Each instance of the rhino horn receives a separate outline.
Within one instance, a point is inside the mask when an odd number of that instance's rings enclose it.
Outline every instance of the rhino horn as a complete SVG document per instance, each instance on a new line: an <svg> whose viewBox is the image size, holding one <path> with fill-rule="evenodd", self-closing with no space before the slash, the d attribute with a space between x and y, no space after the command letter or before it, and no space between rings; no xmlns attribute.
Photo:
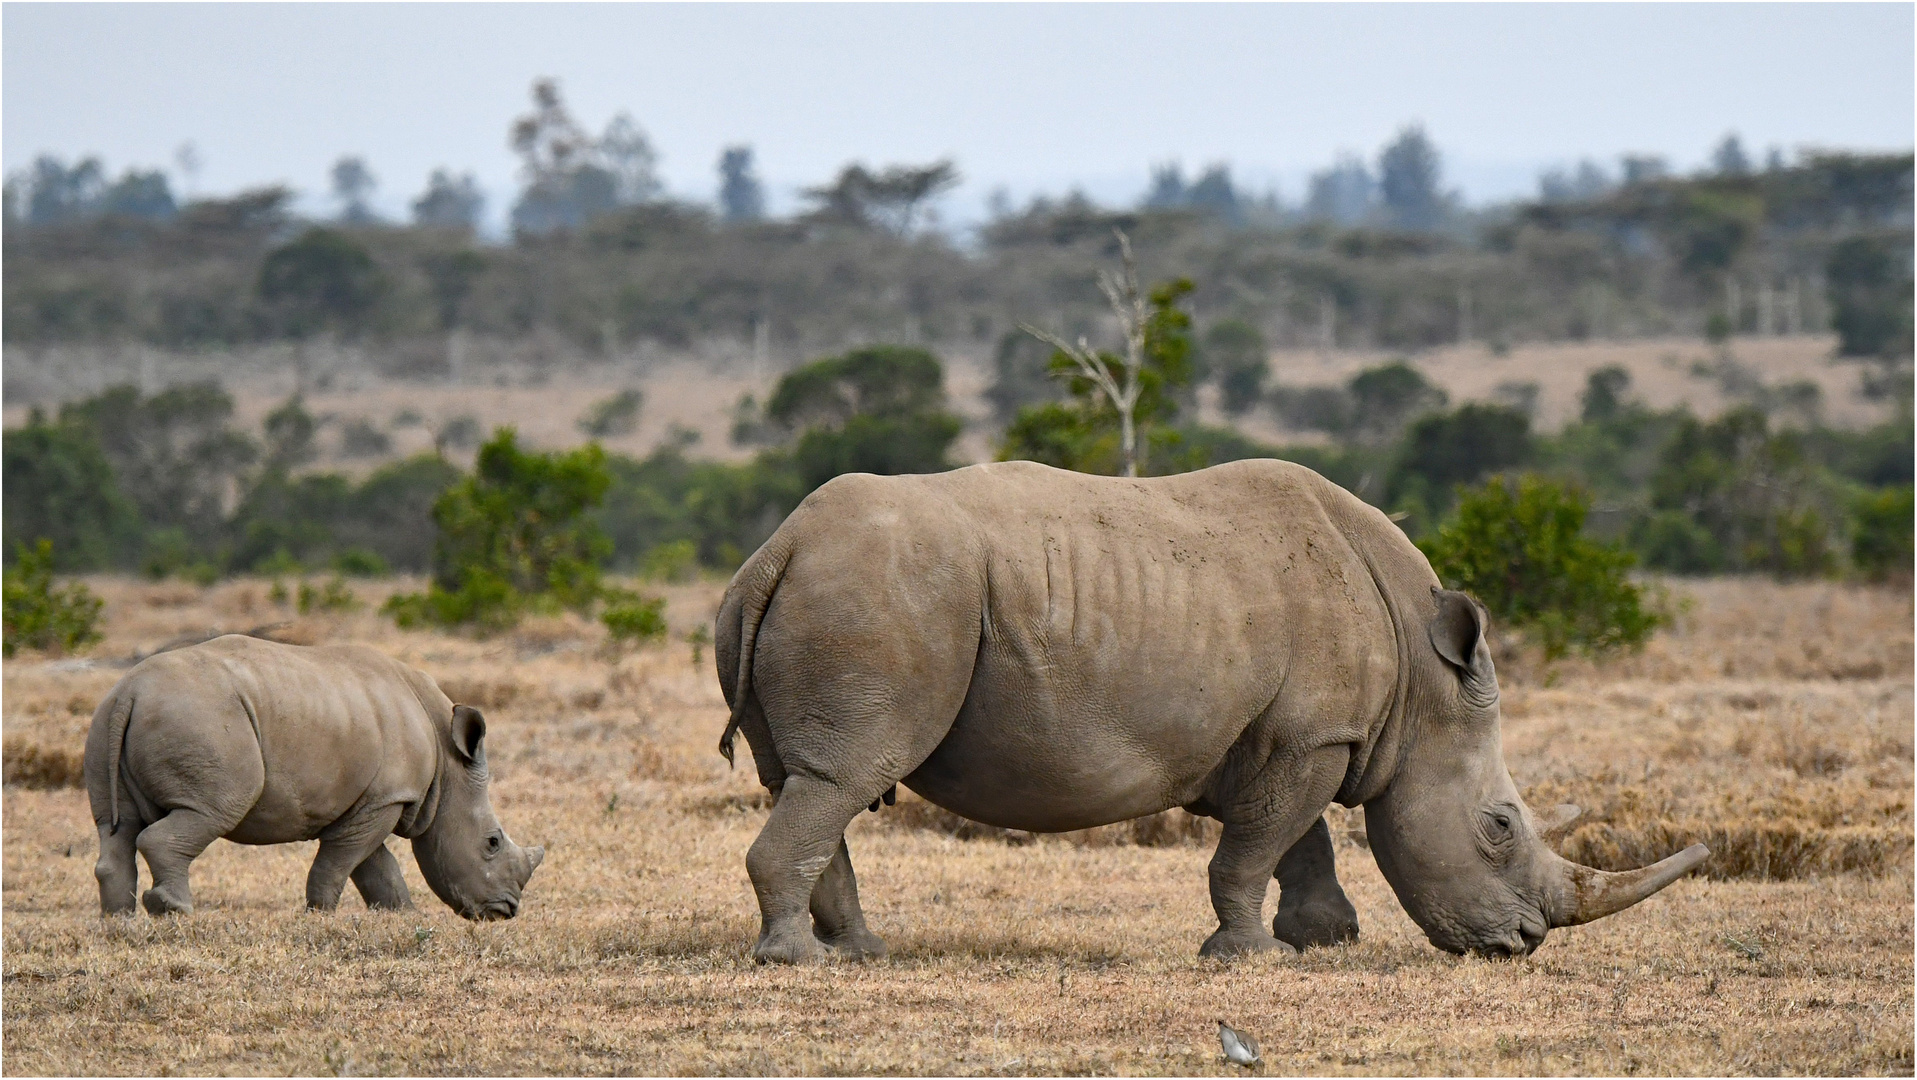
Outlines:
<svg viewBox="0 0 1917 1080"><path fill-rule="evenodd" d="M1695 844L1650 866L1623 872L1605 872L1560 859L1564 887L1550 916L1552 925L1558 927L1583 924L1621 911L1647 898L1689 872L1705 860L1711 852L1704 844Z"/></svg>

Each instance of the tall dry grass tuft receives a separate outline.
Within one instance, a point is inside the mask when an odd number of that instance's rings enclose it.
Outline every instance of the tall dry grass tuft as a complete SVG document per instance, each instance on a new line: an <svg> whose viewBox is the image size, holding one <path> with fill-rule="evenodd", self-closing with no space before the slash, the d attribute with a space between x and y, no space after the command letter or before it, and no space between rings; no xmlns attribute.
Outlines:
<svg viewBox="0 0 1917 1080"><path fill-rule="evenodd" d="M1827 827L1793 820L1736 820L1724 823L1677 822L1659 819L1617 824L1610 823L1581 826L1561 843L1561 855L1601 870L1624 870L1644 866L1698 842L1708 845L1712 854L1698 873L1719 880L1743 879L1779 881L1853 872L1881 875L1910 869L1912 856L1912 834L1909 828L1860 826Z"/></svg>
<svg viewBox="0 0 1917 1080"><path fill-rule="evenodd" d="M45 746L27 739L8 737L0 751L0 758L4 764L4 780L5 784L40 789L51 789L84 787L83 750Z"/></svg>

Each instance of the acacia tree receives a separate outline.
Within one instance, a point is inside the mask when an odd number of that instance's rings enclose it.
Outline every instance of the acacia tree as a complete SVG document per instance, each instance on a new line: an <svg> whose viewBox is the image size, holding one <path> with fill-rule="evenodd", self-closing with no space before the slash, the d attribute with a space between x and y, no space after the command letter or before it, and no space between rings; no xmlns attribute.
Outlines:
<svg viewBox="0 0 1917 1080"><path fill-rule="evenodd" d="M1131 478L1138 475L1137 432L1141 399L1168 375L1186 375L1188 344L1181 333L1189 320L1176 306L1176 300L1192 288L1184 279L1156 290L1149 298L1140 290L1133 253L1127 234L1115 229L1122 257L1122 272L1099 271L1098 283L1116 317L1125 344L1123 357L1095 350L1083 334L1073 344L1048 331L1021 322L1020 329L1054 348L1054 368L1070 371L1096 391L1115 412L1118 420L1120 474ZM1165 371L1148 371L1147 359L1156 359Z"/></svg>

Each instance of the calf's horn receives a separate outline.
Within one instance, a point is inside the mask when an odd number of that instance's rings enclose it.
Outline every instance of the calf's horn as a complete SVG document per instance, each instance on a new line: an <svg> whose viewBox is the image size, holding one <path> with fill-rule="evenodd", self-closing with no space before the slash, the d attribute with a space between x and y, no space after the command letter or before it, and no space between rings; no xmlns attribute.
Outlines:
<svg viewBox="0 0 1917 1080"><path fill-rule="evenodd" d="M1556 910L1551 913L1551 925L1559 927L1582 924L1613 914L1640 902L1684 875L1704 861L1710 852L1704 844L1695 844L1648 867L1623 872L1605 872L1561 859L1565 888Z"/></svg>

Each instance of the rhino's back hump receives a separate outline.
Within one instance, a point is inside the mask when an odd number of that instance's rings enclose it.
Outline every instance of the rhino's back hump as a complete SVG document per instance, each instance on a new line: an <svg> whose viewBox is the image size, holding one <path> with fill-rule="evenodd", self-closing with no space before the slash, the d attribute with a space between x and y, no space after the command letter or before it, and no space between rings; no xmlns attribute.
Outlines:
<svg viewBox="0 0 1917 1080"><path fill-rule="evenodd" d="M1396 658L1387 616L1372 578L1346 532L1365 512L1351 496L1299 465L1262 459L1171 477L1136 479L1085 476L1024 462L1000 463L936 475L849 483L842 495L883 492L892 526L929 543L935 534L956 532L972 539L983 587L953 612L981 629L970 692L945 741L909 781L916 790L965 815L1027 829L1077 828L1186 802L1241 733L1288 687L1300 713L1324 717L1333 741L1361 738ZM820 544L837 539L843 511L813 524ZM848 575L840 588L864 591L871 576Z"/></svg>

